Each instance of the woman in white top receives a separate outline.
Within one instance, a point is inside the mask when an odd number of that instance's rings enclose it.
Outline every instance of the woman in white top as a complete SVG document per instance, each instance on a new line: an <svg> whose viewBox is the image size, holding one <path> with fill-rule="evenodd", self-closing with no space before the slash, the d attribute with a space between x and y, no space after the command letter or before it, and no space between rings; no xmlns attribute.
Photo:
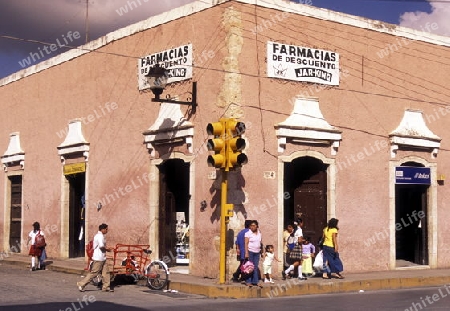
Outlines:
<svg viewBox="0 0 450 311"><path fill-rule="evenodd" d="M258 285L259 279L258 269L260 258L261 252L261 248L262 240L261 233L258 228L258 223L256 220L252 220L249 226L249 230L245 234L245 259L251 261L254 265L254 271L246 279L246 285L250 287L256 285L262 287L262 285Z"/></svg>

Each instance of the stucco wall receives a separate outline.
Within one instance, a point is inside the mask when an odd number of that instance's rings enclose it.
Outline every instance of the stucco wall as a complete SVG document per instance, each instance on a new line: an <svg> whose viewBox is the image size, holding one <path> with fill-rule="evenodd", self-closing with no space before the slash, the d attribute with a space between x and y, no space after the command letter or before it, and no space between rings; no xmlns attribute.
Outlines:
<svg viewBox="0 0 450 311"><path fill-rule="evenodd" d="M110 227L107 240L111 243L148 243L154 229L149 205L152 176L146 181L144 176L150 173L150 156L143 142L143 132L153 124L158 114L158 104L150 101L151 93L137 91L137 59L142 56L192 42L194 53L194 81L198 82L198 110L189 120L194 123L195 190L192 194L194 219L191 228L195 240L191 241L192 258L189 272L198 275L217 278L219 263L219 232L220 172L215 181L207 177L213 169L206 166L206 124L224 116L237 118L246 123L247 154L250 162L239 171L230 173L229 203L235 203L235 215L230 219L227 249L232 249L233 238L242 227L245 217L258 219L265 243L275 244L277 254L281 255L282 228L279 219L283 214L278 200L280 192L278 179L265 178L264 172L271 171L278 173L279 156L288 156L296 152L313 151L337 163L334 216L340 219L341 254L347 271L388 269L392 247L388 239L367 246L364 242L390 226L389 163L392 159L389 147L389 134L398 126L406 109L420 109L431 131L442 138L438 159L431 159L429 151L398 151L395 161L407 156L415 156L431 163L437 163L437 171L445 174L450 164L447 158L449 148L446 127L448 116L439 110L450 94L444 83L448 69L449 48L408 39L408 45L400 46L397 36L325 20L234 2L227 2L213 8L184 17L112 42L97 50L1 87L0 92L1 104L7 116L0 125L0 150L7 150L9 133L21 132L21 143L26 155L23 185L23 235L24 239L35 220L60 227L62 167L56 148L65 139L61 132L73 118L86 118L82 126L85 138L91 144L88 163L87 236L93 236L99 223L106 222ZM266 41L272 41L333 51L340 53L341 81L339 87L326 87L271 78L267 78ZM330 147L295 144L288 144L285 151L279 155L274 125L288 118L293 108L293 99L300 94L317 97L325 120L343 132L337 155L332 155ZM437 186L437 237L447 236L449 229L445 225L450 219L446 210L446 185ZM438 238L437 267L449 267L449 249L443 238ZM191 87L190 81L171 85L165 92L185 98ZM49 256L59 256L60 232L54 232L48 237ZM382 57L377 53L391 44L397 44L397 49ZM228 261L231 273L237 264L232 250ZM201 212L200 203L205 199L208 208ZM5 189L6 177L0 180L0 189ZM123 192L126 185L134 185L131 192ZM105 203L100 211L95 208L102 199ZM108 103L115 103L116 109L109 108ZM0 192L0 200L4 200L5 193ZM2 212L2 223L7 222Z"/></svg>

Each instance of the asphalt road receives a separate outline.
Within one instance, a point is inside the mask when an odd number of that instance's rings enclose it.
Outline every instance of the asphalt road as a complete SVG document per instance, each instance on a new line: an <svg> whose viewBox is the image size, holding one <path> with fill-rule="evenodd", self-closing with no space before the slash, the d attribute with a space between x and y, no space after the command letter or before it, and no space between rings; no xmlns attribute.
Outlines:
<svg viewBox="0 0 450 311"><path fill-rule="evenodd" d="M26 269L0 262L0 311L19 311L23 310L44 311L56 310L71 311L119 310L130 311L153 310L212 310L216 311L227 310L303 310L349 310L353 311L364 310L407 310L416 311L420 310L433 311L450 309L450 286L431 287L407 290L382 291L342 294L312 295L296 297L249 299L210 299L203 296L180 293L167 293L151 290L146 287L132 284L116 286L114 293L106 293L102 292L92 285L88 285L85 292L79 292L75 284L82 276L50 271L38 271L32 272Z"/></svg>

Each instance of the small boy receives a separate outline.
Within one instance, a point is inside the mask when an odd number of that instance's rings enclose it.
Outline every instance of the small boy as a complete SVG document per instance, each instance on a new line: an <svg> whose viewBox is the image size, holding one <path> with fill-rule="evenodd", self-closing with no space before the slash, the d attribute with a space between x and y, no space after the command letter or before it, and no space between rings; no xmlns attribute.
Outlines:
<svg viewBox="0 0 450 311"><path fill-rule="evenodd" d="M275 256L274 251L274 246L272 245L266 245L264 257L263 268L263 272L265 276L265 278L264 282L267 283L271 283L273 284L274 282L272 278L272 264L273 260L280 262L280 260Z"/></svg>

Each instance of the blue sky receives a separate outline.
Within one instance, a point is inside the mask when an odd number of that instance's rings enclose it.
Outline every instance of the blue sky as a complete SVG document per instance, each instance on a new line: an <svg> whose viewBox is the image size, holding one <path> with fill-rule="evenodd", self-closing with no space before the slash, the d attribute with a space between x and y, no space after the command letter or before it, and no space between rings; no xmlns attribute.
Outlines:
<svg viewBox="0 0 450 311"><path fill-rule="evenodd" d="M86 9L85 0L0 0L0 79L67 50L62 47L54 51L48 51L48 47L39 42L51 44L68 37L69 33L79 35L71 38L70 45L77 46L85 44L85 17ZM450 0L408 0L297 0L295 2L306 3L318 7L404 26L421 30L426 23L435 23L440 26L435 32L442 35L450 36ZM93 40L110 32L179 6L196 1L194 0L89 0L89 40ZM129 11L125 14L119 14L131 2L140 3L139 7ZM40 52L43 56L39 59L30 59L31 52L35 55ZM42 51L46 48L48 53ZM29 59L28 63L23 60Z"/></svg>
<svg viewBox="0 0 450 311"><path fill-rule="evenodd" d="M395 1L375 0L311 0L313 6L324 8L353 15L360 16L395 24L399 24L401 15L406 12L424 11L430 13L431 11L431 6L429 2L425 0L411 1L405 1L399 0Z"/></svg>

